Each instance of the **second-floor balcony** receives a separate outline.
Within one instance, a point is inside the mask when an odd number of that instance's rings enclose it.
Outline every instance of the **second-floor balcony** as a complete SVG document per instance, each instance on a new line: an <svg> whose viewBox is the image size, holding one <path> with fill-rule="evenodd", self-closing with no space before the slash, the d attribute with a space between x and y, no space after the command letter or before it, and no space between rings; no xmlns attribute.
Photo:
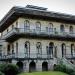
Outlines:
<svg viewBox="0 0 75 75"><path fill-rule="evenodd" d="M27 54L23 53L19 53L17 54L9 54L0 56L0 60L11 60L9 59L13 60L11 59L19 60L17 59L22 60L47 60L45 59L50 60L54 58L63 58L58 56L56 57L52 54L39 54L33 53ZM71 55L73 54L66 54L62 56L67 59L74 59L75 61L75 54Z"/></svg>
<svg viewBox="0 0 75 75"><path fill-rule="evenodd" d="M13 41L18 38L21 37L28 37L39 38L37 37L49 39L51 38L52 39L65 40L71 40L71 41L75 40L75 34L74 33L64 32L57 31L53 29L52 29L49 31L43 30L39 30L39 31L35 29L29 29L19 28L15 28L13 29L6 34L4 35L2 35L2 39L5 39L7 41Z"/></svg>
<svg viewBox="0 0 75 75"><path fill-rule="evenodd" d="M38 54L34 53L36 54L32 53L28 54L23 53L19 53L17 54L9 54L0 56L0 60L5 60L14 59L18 59L27 60L31 59L29 60L33 59L37 60L38 59L42 60L43 59L49 59L47 60L52 59L53 59L53 55L43 54Z"/></svg>

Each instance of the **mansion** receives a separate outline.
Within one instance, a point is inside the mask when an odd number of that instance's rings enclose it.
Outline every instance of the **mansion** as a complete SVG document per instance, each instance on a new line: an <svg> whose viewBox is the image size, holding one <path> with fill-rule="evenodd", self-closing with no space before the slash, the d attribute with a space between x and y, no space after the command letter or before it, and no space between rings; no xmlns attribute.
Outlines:
<svg viewBox="0 0 75 75"><path fill-rule="evenodd" d="M43 71L52 70L54 65L57 64L57 59L60 58L66 58L66 59L74 64L75 64L75 16L62 13L51 12L47 10L47 8L30 5L25 6L27 7L22 7L16 6L11 9L4 17L0 22L0 31L1 35L0 40L0 62L3 63L12 63L18 65L20 69L26 72L37 71Z"/></svg>

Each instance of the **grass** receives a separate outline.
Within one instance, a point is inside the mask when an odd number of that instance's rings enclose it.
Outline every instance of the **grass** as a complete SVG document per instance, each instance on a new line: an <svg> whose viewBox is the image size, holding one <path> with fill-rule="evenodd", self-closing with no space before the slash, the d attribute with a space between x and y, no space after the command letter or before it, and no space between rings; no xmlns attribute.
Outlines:
<svg viewBox="0 0 75 75"><path fill-rule="evenodd" d="M53 71L49 71L47 72L38 72L26 73L22 73L17 75L69 75L61 72Z"/></svg>

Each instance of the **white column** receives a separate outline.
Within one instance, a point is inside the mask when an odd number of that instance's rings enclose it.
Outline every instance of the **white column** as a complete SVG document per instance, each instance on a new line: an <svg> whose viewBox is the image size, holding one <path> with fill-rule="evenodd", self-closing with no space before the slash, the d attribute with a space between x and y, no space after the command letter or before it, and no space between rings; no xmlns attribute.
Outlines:
<svg viewBox="0 0 75 75"><path fill-rule="evenodd" d="M26 72L26 63L28 62L24 61L23 64L23 71Z"/></svg>
<svg viewBox="0 0 75 75"><path fill-rule="evenodd" d="M26 72L29 72L29 62L27 60L26 65L26 70L25 68Z"/></svg>
<svg viewBox="0 0 75 75"><path fill-rule="evenodd" d="M36 71L42 71L42 61L38 60L37 59L36 66Z"/></svg>
<svg viewBox="0 0 75 75"><path fill-rule="evenodd" d="M48 63L48 70L53 70L54 60L50 60Z"/></svg>
<svg viewBox="0 0 75 75"><path fill-rule="evenodd" d="M51 64L49 59L48 61L48 70L52 69L51 68Z"/></svg>

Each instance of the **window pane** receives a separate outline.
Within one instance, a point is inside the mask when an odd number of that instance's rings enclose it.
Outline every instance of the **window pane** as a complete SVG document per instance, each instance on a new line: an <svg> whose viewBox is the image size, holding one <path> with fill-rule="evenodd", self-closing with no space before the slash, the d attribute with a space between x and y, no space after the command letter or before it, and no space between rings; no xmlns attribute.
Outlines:
<svg viewBox="0 0 75 75"><path fill-rule="evenodd" d="M41 24L42 23L38 22L36 24L36 29L37 31L41 31Z"/></svg>
<svg viewBox="0 0 75 75"><path fill-rule="evenodd" d="M64 25L61 25L60 27L60 31L63 32L64 32Z"/></svg>
<svg viewBox="0 0 75 75"><path fill-rule="evenodd" d="M16 54L18 54L18 41L16 44Z"/></svg>
<svg viewBox="0 0 75 75"><path fill-rule="evenodd" d="M25 51L24 49L25 53L28 53L30 50L30 44L27 40L25 43Z"/></svg>
<svg viewBox="0 0 75 75"><path fill-rule="evenodd" d="M53 32L53 24L51 23L50 22L47 28L46 26L46 31L49 32Z"/></svg>
<svg viewBox="0 0 75 75"><path fill-rule="evenodd" d="M66 46L63 42L62 47L62 57L66 55Z"/></svg>
<svg viewBox="0 0 75 75"><path fill-rule="evenodd" d="M25 30L29 30L30 28L30 24L28 20L24 21L24 28Z"/></svg>
<svg viewBox="0 0 75 75"><path fill-rule="evenodd" d="M40 42L37 42L36 46L37 50L37 53L40 54L42 53L42 46Z"/></svg>
<svg viewBox="0 0 75 75"><path fill-rule="evenodd" d="M0 56L2 56L2 45L0 45Z"/></svg>
<svg viewBox="0 0 75 75"><path fill-rule="evenodd" d="M71 25L69 31L71 33L73 33L73 27Z"/></svg>

